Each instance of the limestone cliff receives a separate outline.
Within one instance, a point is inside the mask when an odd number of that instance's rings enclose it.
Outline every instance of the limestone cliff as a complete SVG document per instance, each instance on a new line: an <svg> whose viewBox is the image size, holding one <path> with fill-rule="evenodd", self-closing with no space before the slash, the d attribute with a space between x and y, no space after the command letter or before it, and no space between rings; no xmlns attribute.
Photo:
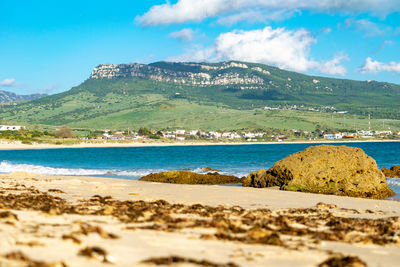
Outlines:
<svg viewBox="0 0 400 267"><path fill-rule="evenodd" d="M181 63L181 66L187 66L187 71L180 67L180 70L174 70L170 68L160 67L156 65L149 65L133 63L131 64L102 64L93 69L90 79L107 79L121 77L139 77L156 81L199 86L222 85L245 85L244 89L251 89L250 85L263 86L265 83L263 76L270 75L270 72L259 67L248 67L245 63L229 62L224 62L219 65L196 63ZM248 71L234 71L242 69ZM174 63L163 63L165 65ZM225 70L233 69L233 71L227 71Z"/></svg>

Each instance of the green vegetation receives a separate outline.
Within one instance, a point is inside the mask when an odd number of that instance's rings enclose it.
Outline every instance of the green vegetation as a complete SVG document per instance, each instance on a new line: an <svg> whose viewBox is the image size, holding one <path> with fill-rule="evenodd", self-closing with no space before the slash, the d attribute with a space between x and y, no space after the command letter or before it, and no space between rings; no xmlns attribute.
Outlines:
<svg viewBox="0 0 400 267"><path fill-rule="evenodd" d="M66 92L15 105L5 104L0 106L1 119L8 122L50 125L64 125L85 130L108 129L138 129L144 127L152 129L174 129L178 128L189 129L220 130L296 129L306 131L313 131L317 129L368 129L368 113L372 116L371 124L373 130L400 129L400 85L370 81L365 82L309 76L259 64L246 63L250 68L229 68L221 70L206 70L212 77L225 74L256 75L264 80L264 84L254 85L252 89L242 90L240 84L223 85L193 86L134 77L105 79L90 79ZM204 70L199 67L176 63L159 62L150 65L170 70L197 73ZM340 110L347 110L349 114L333 113L331 107ZM257 66L270 73L268 74L253 70ZM278 110L263 110L265 106L280 108ZM310 107L317 111L305 111ZM222 63L206 65L221 66Z"/></svg>
<svg viewBox="0 0 400 267"><path fill-rule="evenodd" d="M47 131L31 130L20 129L22 130L16 131L0 131L0 139L4 139L10 141L20 141L25 144L31 144L34 142L38 143L42 143L44 141L42 140L54 139L55 135L52 133Z"/></svg>
<svg viewBox="0 0 400 267"><path fill-rule="evenodd" d="M173 171L164 172L158 173L152 173L139 179L140 181L159 182L163 183L186 184L234 184L241 183L242 180L240 178L233 176L222 175L216 172L212 173L202 174L191 172L175 170Z"/></svg>

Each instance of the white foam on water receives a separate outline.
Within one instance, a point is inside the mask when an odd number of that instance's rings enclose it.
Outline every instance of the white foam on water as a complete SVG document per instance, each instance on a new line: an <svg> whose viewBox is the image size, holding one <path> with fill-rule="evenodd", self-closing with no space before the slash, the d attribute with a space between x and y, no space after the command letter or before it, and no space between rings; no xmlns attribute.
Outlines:
<svg viewBox="0 0 400 267"><path fill-rule="evenodd" d="M387 179L387 183L389 186L393 186L398 187L400 188L400 178L385 178Z"/></svg>
<svg viewBox="0 0 400 267"><path fill-rule="evenodd" d="M227 170L219 170L218 173L224 175L230 175L234 176L239 177L247 176L250 172L251 171L247 171ZM192 170L192 172L193 172L201 174L206 174L215 171L204 171L203 167L202 167Z"/></svg>
<svg viewBox="0 0 400 267"><path fill-rule="evenodd" d="M73 168L57 168L44 166L40 165L24 164L16 164L5 161L0 162L0 173L9 173L19 171L48 175L54 175L77 176L87 176L94 175L99 176L103 175L108 176L114 176L137 177L141 177L147 175L151 173L160 172L166 170L150 169L136 169L124 170L102 169L95 169Z"/></svg>

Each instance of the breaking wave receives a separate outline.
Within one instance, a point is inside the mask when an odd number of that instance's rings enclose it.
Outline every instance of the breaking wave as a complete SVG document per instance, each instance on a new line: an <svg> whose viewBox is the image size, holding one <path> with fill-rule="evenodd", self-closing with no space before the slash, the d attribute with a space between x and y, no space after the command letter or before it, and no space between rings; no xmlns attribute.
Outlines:
<svg viewBox="0 0 400 267"><path fill-rule="evenodd" d="M141 177L147 175L151 173L164 171L166 170L154 169L131 169L125 170L103 169L95 169L73 168L57 168L38 165L24 164L16 164L5 161L0 162L0 172L5 173L9 173L13 172L20 171L39 174L50 175L80 176L113 176L130 177L134 178Z"/></svg>
<svg viewBox="0 0 400 267"><path fill-rule="evenodd" d="M393 186L398 187L400 188L400 179L398 178L385 178L387 179L387 183L389 186Z"/></svg>
<svg viewBox="0 0 400 267"><path fill-rule="evenodd" d="M123 177L138 178L153 173L168 171L167 169L124 169L120 170L116 169L97 169L75 168L60 168L29 164L22 164L12 163L8 161L2 161L0 164L0 173L9 173L13 172L20 171L39 174L49 175L70 176L102 176ZM233 175L239 177L247 176L250 171L242 170L230 170L228 171L217 171L221 174L228 175ZM196 168L190 171L202 174L209 172L205 171L201 168Z"/></svg>

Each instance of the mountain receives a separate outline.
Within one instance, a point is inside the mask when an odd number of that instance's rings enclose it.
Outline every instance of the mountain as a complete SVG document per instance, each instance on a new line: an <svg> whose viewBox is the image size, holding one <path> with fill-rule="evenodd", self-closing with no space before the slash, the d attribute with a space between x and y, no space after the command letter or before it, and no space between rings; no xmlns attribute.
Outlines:
<svg viewBox="0 0 400 267"><path fill-rule="evenodd" d="M12 106L6 105L0 106L0 111L4 120L52 125L66 125L85 128L137 128L143 126L159 129L171 127L214 129L282 128L314 129L318 123L327 127L348 127L351 122L340 117L340 121L335 122L337 115L333 116L335 111L344 111L354 114L354 119L364 120L369 113L375 118L393 119L393 123L398 124L400 105L400 85L371 81L357 81L304 75L261 64L229 61L218 63L186 63L158 62L150 64L103 64L96 67L86 81L68 91Z"/></svg>
<svg viewBox="0 0 400 267"><path fill-rule="evenodd" d="M47 96L47 94L37 94L23 95L19 95L15 93L7 91L0 90L0 103L4 103L17 101L21 101L32 100Z"/></svg>

